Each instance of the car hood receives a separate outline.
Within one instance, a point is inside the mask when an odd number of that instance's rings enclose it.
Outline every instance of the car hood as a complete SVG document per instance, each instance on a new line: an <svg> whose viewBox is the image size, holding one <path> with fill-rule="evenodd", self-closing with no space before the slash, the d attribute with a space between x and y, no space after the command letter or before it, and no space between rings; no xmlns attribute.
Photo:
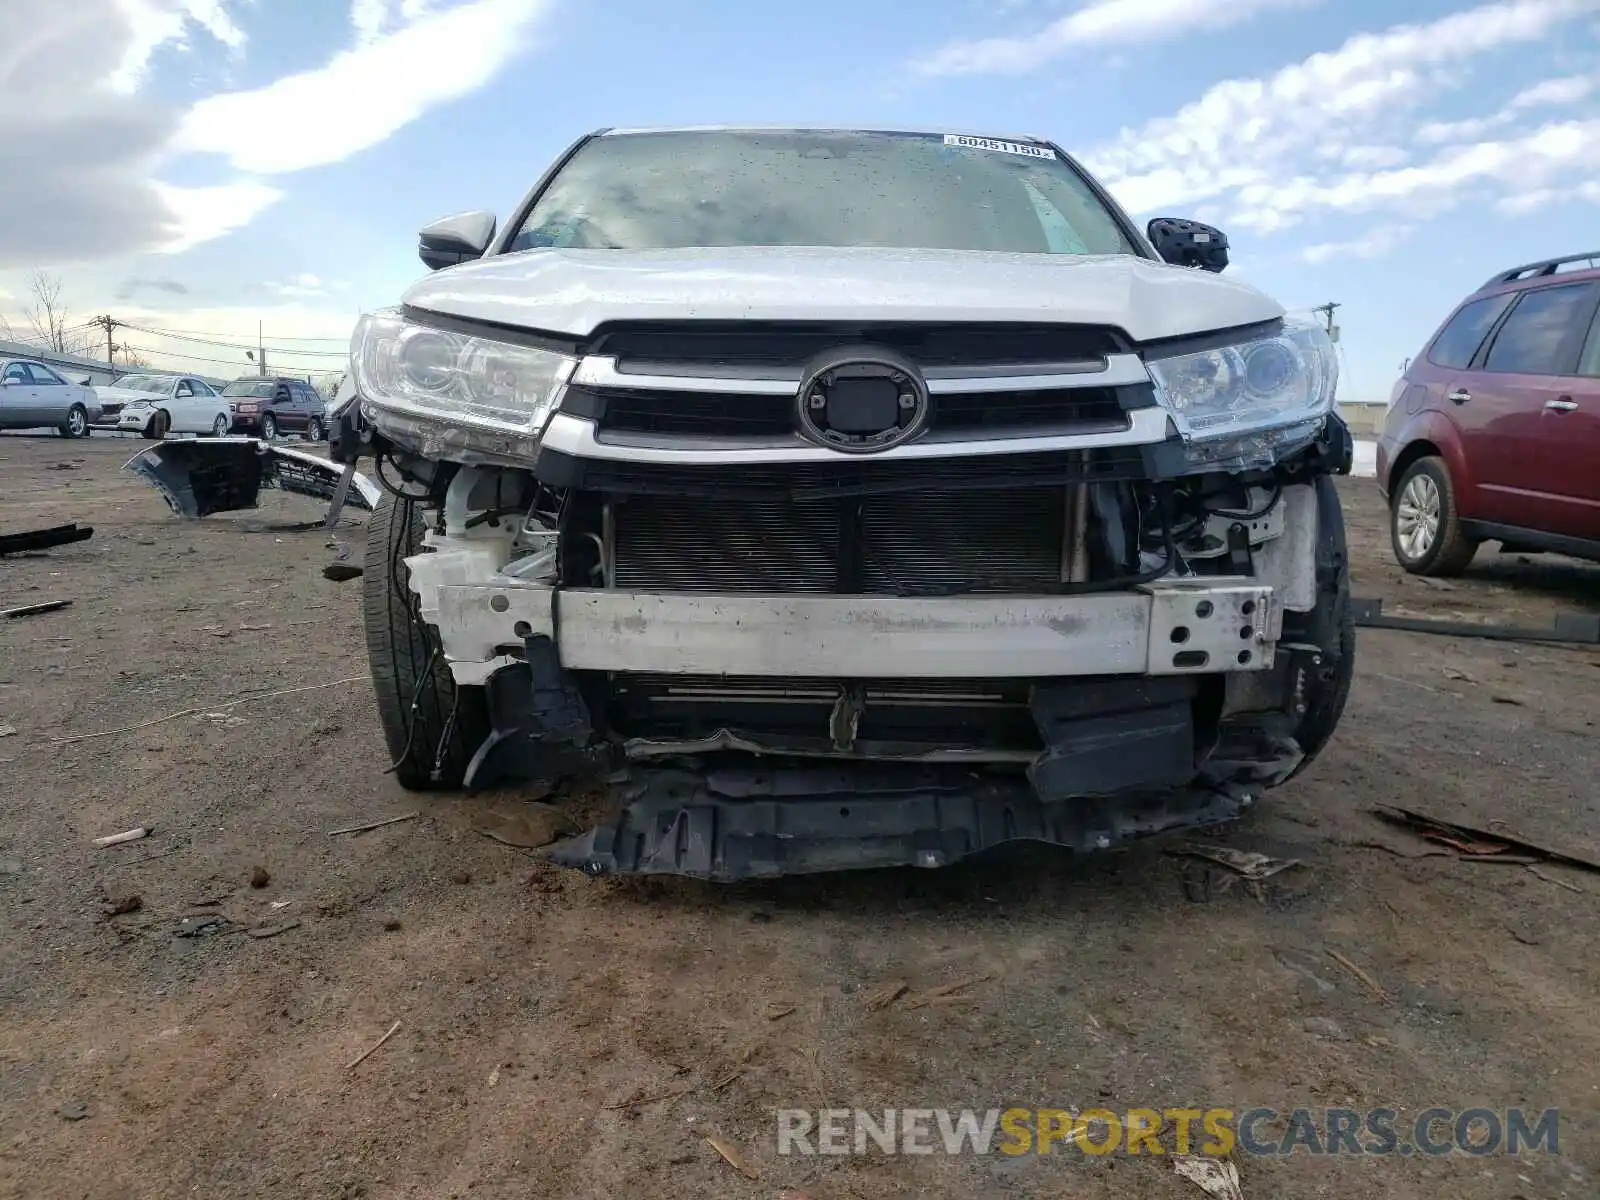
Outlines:
<svg viewBox="0 0 1600 1200"><path fill-rule="evenodd" d="M437 313L586 338L605 322L653 320L1034 322L1114 326L1138 343L1281 318L1283 307L1251 286L1213 274L1127 255L1083 256L927 250L744 247L645 251L542 249L493 257L435 273L409 288L405 304Z"/></svg>
<svg viewBox="0 0 1600 1200"><path fill-rule="evenodd" d="M110 386L104 386L93 389L100 400L121 403L125 404L134 400L158 400L166 398L165 394Z"/></svg>

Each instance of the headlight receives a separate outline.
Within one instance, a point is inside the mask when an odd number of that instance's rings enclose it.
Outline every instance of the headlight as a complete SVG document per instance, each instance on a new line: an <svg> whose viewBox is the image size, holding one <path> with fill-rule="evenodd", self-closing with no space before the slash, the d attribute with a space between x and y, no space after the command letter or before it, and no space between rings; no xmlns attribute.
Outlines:
<svg viewBox="0 0 1600 1200"><path fill-rule="evenodd" d="M534 450L577 360L561 353L438 329L409 322L393 309L363 316L352 338L352 368L365 413L380 430L398 437L429 457L477 456L497 460L525 460Z"/></svg>
<svg viewBox="0 0 1600 1200"><path fill-rule="evenodd" d="M150 407L151 401L143 399L136 399L129 402L125 407L129 409L142 409Z"/></svg>
<svg viewBox="0 0 1600 1200"><path fill-rule="evenodd" d="M1332 408L1338 372L1334 346L1325 331L1313 321L1287 320L1282 334L1149 362L1159 401L1172 417L1189 449L1190 460L1219 467L1234 466L1237 459L1258 459L1299 439L1309 440Z"/></svg>

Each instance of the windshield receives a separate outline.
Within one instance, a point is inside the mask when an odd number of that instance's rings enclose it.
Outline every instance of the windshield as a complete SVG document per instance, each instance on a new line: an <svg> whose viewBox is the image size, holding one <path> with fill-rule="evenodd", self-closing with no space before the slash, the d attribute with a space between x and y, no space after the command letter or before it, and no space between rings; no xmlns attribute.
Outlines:
<svg viewBox="0 0 1600 1200"><path fill-rule="evenodd" d="M728 246L789 246L923 248L1081 255L1135 253L1116 220L1078 172L1047 147L992 139L920 134L790 131L686 131L609 135L591 140L560 170L508 245L512 251L544 247L651 249Z"/></svg>
<svg viewBox="0 0 1600 1200"><path fill-rule="evenodd" d="M170 390L173 380L169 377L140 374L120 376L112 386L123 389L164 394Z"/></svg>
<svg viewBox="0 0 1600 1200"><path fill-rule="evenodd" d="M223 390L222 395L226 397L249 397L270 398L274 395L275 385L272 380L243 380L228 384Z"/></svg>

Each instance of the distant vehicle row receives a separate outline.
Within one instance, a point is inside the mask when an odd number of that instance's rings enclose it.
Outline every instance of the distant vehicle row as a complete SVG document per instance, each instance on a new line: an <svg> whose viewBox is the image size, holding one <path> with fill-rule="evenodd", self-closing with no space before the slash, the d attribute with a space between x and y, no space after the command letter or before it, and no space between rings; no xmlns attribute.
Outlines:
<svg viewBox="0 0 1600 1200"><path fill-rule="evenodd" d="M34 359L0 359L0 429L55 428L63 437L84 437L94 430L138 433L156 441L170 433L212 436L240 433L270 439L292 432L312 441L326 440L326 406L320 394L306 382L289 377L243 377L225 386L220 393L201 378L161 373L139 373L121 377L114 386L96 387L70 381L54 368Z"/></svg>

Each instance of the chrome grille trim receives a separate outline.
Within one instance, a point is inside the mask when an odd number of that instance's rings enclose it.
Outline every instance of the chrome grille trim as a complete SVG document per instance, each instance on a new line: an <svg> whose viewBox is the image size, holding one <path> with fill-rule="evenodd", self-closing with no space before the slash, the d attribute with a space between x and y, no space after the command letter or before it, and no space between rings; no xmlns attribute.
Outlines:
<svg viewBox="0 0 1600 1200"><path fill-rule="evenodd" d="M1019 364L1016 368L978 367L929 367L924 373L930 393L937 395L1139 385L1152 380L1138 354L1114 354L1098 360L1044 364ZM578 386L792 396L801 384L800 368L758 368L718 369L711 364L691 375L684 368L646 372L626 370L618 358L593 354L580 361L570 382Z"/></svg>
<svg viewBox="0 0 1600 1200"><path fill-rule="evenodd" d="M1165 408L1150 407L1132 410L1125 429L1070 433L1024 434L1020 436L971 438L963 436L941 439L934 435L872 455L853 456L802 441L797 435L758 446L747 439L633 435L608 434L602 441L595 421L557 411L542 434L541 449L576 457L640 464L699 466L790 463L829 464L852 458L881 462L1098 449L1159 444L1169 436L1170 423Z"/></svg>

